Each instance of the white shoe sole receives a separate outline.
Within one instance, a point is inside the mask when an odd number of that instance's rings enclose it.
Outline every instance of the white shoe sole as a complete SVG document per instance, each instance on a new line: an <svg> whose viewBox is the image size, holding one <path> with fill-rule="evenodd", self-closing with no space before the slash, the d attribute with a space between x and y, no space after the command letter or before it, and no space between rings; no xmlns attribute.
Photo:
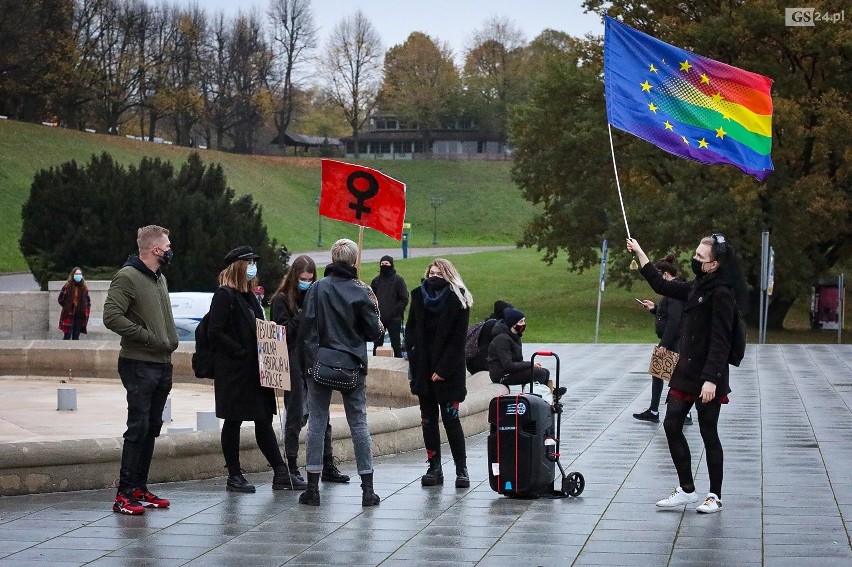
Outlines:
<svg viewBox="0 0 852 567"><path fill-rule="evenodd" d="M657 507L666 508L673 508L695 503L699 501L697 497L687 500L675 503L672 502L668 499L661 500L655 503Z"/></svg>
<svg viewBox="0 0 852 567"><path fill-rule="evenodd" d="M696 510L697 513L708 514L718 513L721 512L722 508L721 507L705 508L703 506L699 506Z"/></svg>

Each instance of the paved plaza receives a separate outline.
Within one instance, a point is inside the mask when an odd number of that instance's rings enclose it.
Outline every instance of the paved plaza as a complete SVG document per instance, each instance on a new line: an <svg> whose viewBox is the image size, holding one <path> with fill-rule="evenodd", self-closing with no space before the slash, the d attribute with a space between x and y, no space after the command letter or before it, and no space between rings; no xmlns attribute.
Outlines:
<svg viewBox="0 0 852 567"><path fill-rule="evenodd" d="M150 510L138 518L112 513L113 489L0 498L0 565L52 565L143 566L213 565L268 566L288 565L565 566L572 565L677 566L852 566L852 345L750 345L741 367L731 370L732 402L721 411L720 434L725 451L724 511L715 515L696 514L693 506L664 510L653 505L677 484L661 424L638 422L631 414L646 409L651 391L646 369L651 345L558 345L563 385L569 386L562 418L562 463L567 471L580 471L587 480L580 498L524 500L504 498L491 491L487 480L486 433L468 438L470 489L454 489L450 451L444 450L446 485L427 489L419 485L427 464L424 450L375 459L376 492L384 499L377 508L361 508L359 483L321 486L322 506L315 508L299 505L296 493L271 491L271 472L247 475L259 487L256 494L226 493L223 478L151 486L153 491L173 501L170 510ZM708 482L698 424L687 427L698 491L706 494ZM340 469L354 475L354 464L343 463Z"/></svg>

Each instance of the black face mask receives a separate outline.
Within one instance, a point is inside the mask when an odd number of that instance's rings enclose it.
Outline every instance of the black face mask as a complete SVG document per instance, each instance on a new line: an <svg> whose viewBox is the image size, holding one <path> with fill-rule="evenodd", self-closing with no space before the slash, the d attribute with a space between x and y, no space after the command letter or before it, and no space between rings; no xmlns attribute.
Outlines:
<svg viewBox="0 0 852 567"><path fill-rule="evenodd" d="M159 257L158 261L161 266L168 266L173 258L174 255L173 250L169 249L170 250L163 251L163 256Z"/></svg>
<svg viewBox="0 0 852 567"><path fill-rule="evenodd" d="M438 291L446 287L449 283L444 279L438 276L434 276L426 279L426 284L427 288L431 291Z"/></svg>
<svg viewBox="0 0 852 567"><path fill-rule="evenodd" d="M381 266L380 267L380 273L383 275L392 275L394 272L394 266L383 265Z"/></svg>
<svg viewBox="0 0 852 567"><path fill-rule="evenodd" d="M691 267L693 272L698 280L704 277L708 274L702 270L703 263L698 260L694 258L691 261Z"/></svg>

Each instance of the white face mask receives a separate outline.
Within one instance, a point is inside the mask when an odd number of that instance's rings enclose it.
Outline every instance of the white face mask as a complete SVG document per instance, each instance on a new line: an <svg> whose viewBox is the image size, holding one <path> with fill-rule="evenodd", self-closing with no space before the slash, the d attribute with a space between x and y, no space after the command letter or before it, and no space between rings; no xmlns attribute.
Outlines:
<svg viewBox="0 0 852 567"><path fill-rule="evenodd" d="M246 277L248 281L252 280L256 277L258 268L256 264L249 264L247 267L246 273Z"/></svg>

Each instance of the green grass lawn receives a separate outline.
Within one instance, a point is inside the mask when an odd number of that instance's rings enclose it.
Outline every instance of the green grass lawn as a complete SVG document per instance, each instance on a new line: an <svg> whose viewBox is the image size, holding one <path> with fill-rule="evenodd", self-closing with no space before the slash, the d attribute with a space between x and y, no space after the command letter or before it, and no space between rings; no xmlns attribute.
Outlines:
<svg viewBox="0 0 852 567"><path fill-rule="evenodd" d="M523 199L510 178L510 162L462 162L395 160L361 161L407 184L407 221L412 223L411 246L432 246L434 211L429 204L430 196L440 196L443 201L438 210L438 236L441 246L512 244L520 237L524 224L533 214L534 207ZM28 270L18 248L21 229L21 207L27 198L34 173L73 159L86 164L93 155L106 151L122 164L138 163L145 156L169 160L177 169L185 161L190 149L138 141L120 137L86 133L0 119L0 273ZM292 250L316 249L319 217L314 198L319 194L321 174L319 159L309 158L246 156L200 149L201 159L206 163L221 163L229 184L238 195L249 194L263 207L263 217L271 236ZM322 219L324 245L342 236L357 240L358 228L349 224ZM366 230L364 247L397 247L398 242L373 230ZM56 239L74 236L57 234Z"/></svg>
<svg viewBox="0 0 852 567"><path fill-rule="evenodd" d="M599 274L597 270L590 270L580 274L568 272L564 264L557 261L551 267L540 260L540 254L534 250L520 249L507 251L447 256L457 268L474 297L471 322L481 320L491 313L494 301L500 299L510 302L526 314L527 328L524 335L524 342L567 343L594 343ZM602 298L599 337L600 343L657 343L653 317L634 301L634 297L657 299L655 295L637 273L637 281L632 290L607 285ZM836 332L808 330L807 302L799 301L787 316L787 330L768 332L767 343L836 343ZM427 258L395 260L396 271L405 279L409 289L419 284L431 259ZM378 262L362 264L362 279L369 283L378 272ZM748 330L749 342L756 341L758 333L755 327ZM848 331L843 338L845 343L851 342Z"/></svg>
<svg viewBox="0 0 852 567"><path fill-rule="evenodd" d="M441 246L514 244L535 208L523 199L510 178L510 162L374 161L362 162L408 184L408 221L412 223L411 246L424 248L432 244L433 212L428 197L439 196L444 200L438 211L438 238ZM581 274L568 273L562 257L551 267L540 261L540 254L530 249L451 257L475 297L472 320L480 320L490 313L497 298L512 302L529 316L525 340L531 342L594 342L598 276L597 268ZM92 155L107 151L122 164L138 163L144 155L169 160L178 168L191 150L115 137L0 120L0 273L28 270L18 248L21 229L20 211L35 172L73 159L86 164ZM314 201L320 187L320 159L246 156L204 150L200 154L205 163L221 162L230 185L238 195L250 193L261 205L270 234L292 250L316 250L318 216ZM654 297L644 282L638 282L632 291L609 286L603 295L599 341L606 343L631 342L656 342L652 317L633 301L633 296ZM788 330L769 333L769 343L836 343L836 333L808 331L806 298L794 305L785 322ZM357 238L357 227L323 218L324 249L339 237ZM412 288L421 280L428 259L397 260L397 268ZM364 247L399 247L399 242L367 229ZM378 272L377 263L365 263L361 278L369 282ZM756 338L757 330L750 328L749 337ZM57 234L57 239L74 236Z"/></svg>

